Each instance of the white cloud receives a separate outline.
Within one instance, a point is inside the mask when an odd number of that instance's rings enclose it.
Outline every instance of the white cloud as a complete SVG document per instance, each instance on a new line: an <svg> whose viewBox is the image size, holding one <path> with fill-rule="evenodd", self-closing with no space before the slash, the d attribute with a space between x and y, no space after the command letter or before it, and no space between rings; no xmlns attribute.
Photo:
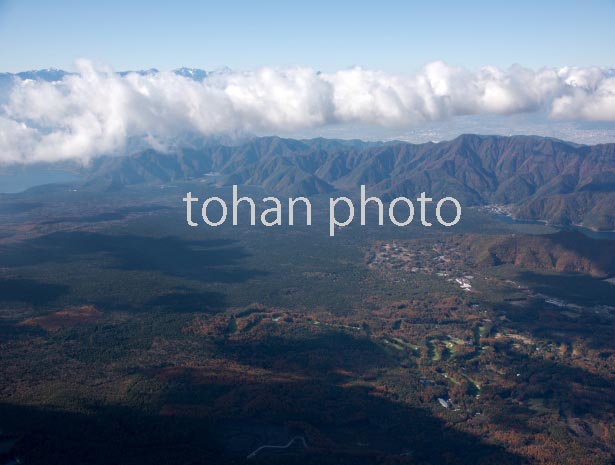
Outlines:
<svg viewBox="0 0 615 465"><path fill-rule="evenodd" d="M582 69L574 69L565 68L558 72L568 88L566 93L555 98L552 103L551 116L557 119L578 119L590 121L615 121L615 73L611 70L606 72L598 68Z"/></svg>
<svg viewBox="0 0 615 465"><path fill-rule="evenodd" d="M304 68L264 68L251 72L223 72L210 74L201 82L170 72L116 74L108 69L95 67L90 61L79 60L76 72L56 82L15 79L7 101L0 111L0 162L25 162L75 159L85 161L103 154L123 152L129 140L138 139L158 149L167 142L187 134L208 135L248 133L284 133L342 123L369 125L390 128L404 128L466 115L503 115L531 112L543 112L555 119L615 122L615 72L601 68L571 68L531 70L517 66L504 70L487 66L475 72L438 62L430 63L413 75L396 75L355 68L327 74Z"/></svg>

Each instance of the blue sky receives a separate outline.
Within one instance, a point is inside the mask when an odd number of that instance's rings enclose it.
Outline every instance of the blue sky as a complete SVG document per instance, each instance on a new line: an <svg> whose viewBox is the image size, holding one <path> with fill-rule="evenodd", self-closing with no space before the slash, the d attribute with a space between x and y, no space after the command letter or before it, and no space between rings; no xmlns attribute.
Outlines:
<svg viewBox="0 0 615 465"><path fill-rule="evenodd" d="M312 1L308 2L240 1L205 2L189 1L154 2L109 0L102 2L0 0L0 71L16 71L47 67L72 68L75 58L84 57L107 64L118 70L151 68L168 69L184 66L214 69L226 66L235 69L253 69L260 66L308 66L318 70L331 71L357 65L396 73L413 72L428 61L439 60L473 69L488 64L505 68L516 62L534 69L546 66L613 66L613 47L615 43L615 0L594 1L438 2L359 2Z"/></svg>

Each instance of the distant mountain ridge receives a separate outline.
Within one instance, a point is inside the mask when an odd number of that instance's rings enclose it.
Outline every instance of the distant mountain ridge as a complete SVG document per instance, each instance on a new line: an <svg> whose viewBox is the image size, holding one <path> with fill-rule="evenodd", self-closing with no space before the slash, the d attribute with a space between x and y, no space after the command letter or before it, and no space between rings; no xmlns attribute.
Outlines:
<svg viewBox="0 0 615 465"><path fill-rule="evenodd" d="M14 73L8 72L0 72L0 82L10 81L14 78L27 79L46 81L57 81L68 75L75 73L55 68L48 68L46 69L40 69L23 71ZM198 68L182 67L172 70L173 73L196 80L204 80L211 72ZM142 75L146 75L160 72L155 68L150 69L119 71L118 74L122 76L132 73L136 73ZM223 70L214 72L225 72Z"/></svg>
<svg viewBox="0 0 615 465"><path fill-rule="evenodd" d="M7 101L13 83L16 78L24 80L26 79L50 82L59 81L65 77L75 73L61 69L51 68L43 69L23 71L14 73L8 72L0 72L0 104ZM171 71L174 73L196 81L202 81L212 73L225 72L224 70L209 72L202 69L182 67ZM153 68L145 70L123 71L117 72L121 77L131 73L136 73L142 75L146 75L159 72L158 69Z"/></svg>
<svg viewBox="0 0 615 465"><path fill-rule="evenodd" d="M149 149L129 156L100 158L92 165L86 184L91 187L117 189L127 185L146 183L165 183L203 177L206 173L218 172L220 185L243 184L256 185L273 192L296 195L308 195L336 191L357 191L361 184L368 186L369 191L387 200L401 195L413 197L423 191L435 197L454 196L467 206L507 205L512 214L524 219L543 220L559 225L582 224L587 227L604 230L615 229L615 144L584 145L536 136L485 136L466 134L447 142L416 144L401 142L370 142L323 139L300 140L271 137L256 138L237 145L207 144L201 148L177 149L167 154Z"/></svg>

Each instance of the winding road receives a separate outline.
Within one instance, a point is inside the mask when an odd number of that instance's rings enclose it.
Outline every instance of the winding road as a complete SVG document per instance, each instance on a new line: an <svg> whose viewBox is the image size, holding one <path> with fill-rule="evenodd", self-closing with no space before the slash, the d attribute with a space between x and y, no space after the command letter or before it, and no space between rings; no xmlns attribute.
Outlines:
<svg viewBox="0 0 615 465"><path fill-rule="evenodd" d="M302 436L295 436L285 445L281 446L277 445L264 445L259 447L247 456L247 460L253 458L260 452L265 449L285 449L291 446L295 441L299 441L303 443L304 448L308 448L305 438Z"/></svg>

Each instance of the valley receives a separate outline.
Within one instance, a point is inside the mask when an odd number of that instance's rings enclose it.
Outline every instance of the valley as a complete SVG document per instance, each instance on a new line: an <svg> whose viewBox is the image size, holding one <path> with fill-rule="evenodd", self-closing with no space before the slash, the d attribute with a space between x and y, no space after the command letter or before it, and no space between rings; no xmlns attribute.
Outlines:
<svg viewBox="0 0 615 465"><path fill-rule="evenodd" d="M509 224L480 209L467 209L455 228L377 225L377 209L368 208L366 226L353 222L333 237L328 237L328 193L311 197L313 224L269 227L241 222L208 229L187 227L180 197L189 190L231 199L232 190L192 180L165 185L136 185L104 193L84 190L76 197L72 186L51 186L0 198L0 344L4 382L0 384L0 429L17 440L13 450L25 463L48 463L52 456L65 463L142 463L162 460L168 463L242 463L263 445L290 447L261 449L249 463L474 463L609 464L613 458L615 412L611 403L615 384L614 286L604 279L612 275L611 242L576 236L540 224ZM256 198L272 194L246 185L241 191Z"/></svg>

